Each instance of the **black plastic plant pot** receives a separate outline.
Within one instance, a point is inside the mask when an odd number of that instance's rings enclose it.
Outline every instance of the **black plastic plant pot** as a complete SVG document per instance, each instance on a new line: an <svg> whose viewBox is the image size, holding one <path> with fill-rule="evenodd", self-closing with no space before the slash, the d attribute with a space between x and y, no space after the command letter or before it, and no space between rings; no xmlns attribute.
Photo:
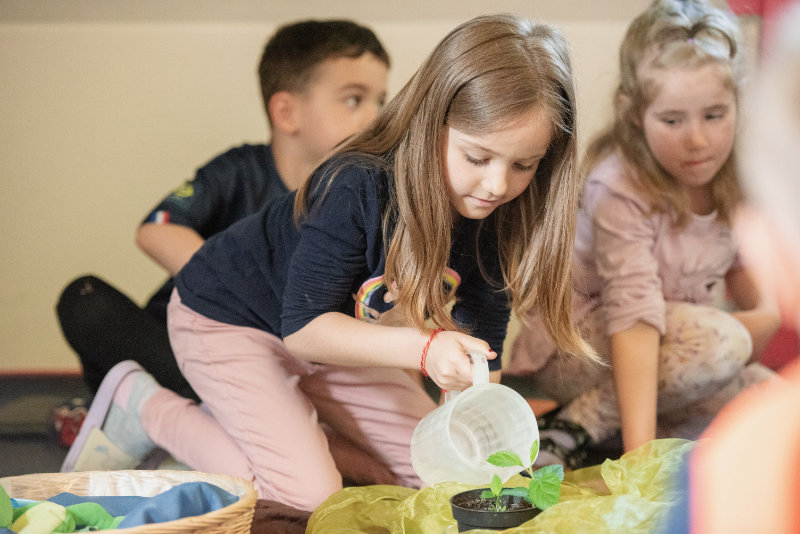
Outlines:
<svg viewBox="0 0 800 534"><path fill-rule="evenodd" d="M463 532L473 529L502 530L520 525L536 516L541 510L532 506L528 501L520 497L505 495L501 496L501 502L507 509L501 512L492 511L493 499L482 499L480 496L484 489L477 489L459 493L451 497L450 501L453 517L457 521L458 531Z"/></svg>

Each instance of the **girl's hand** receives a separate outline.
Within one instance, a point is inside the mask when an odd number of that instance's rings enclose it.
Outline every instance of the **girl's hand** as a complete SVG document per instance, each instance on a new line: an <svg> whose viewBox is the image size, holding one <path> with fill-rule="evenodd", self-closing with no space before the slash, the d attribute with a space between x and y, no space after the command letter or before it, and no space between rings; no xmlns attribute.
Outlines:
<svg viewBox="0 0 800 534"><path fill-rule="evenodd" d="M472 363L466 351L475 350L486 354L487 359L493 359L497 356L485 341L459 332L447 331L442 331L432 339L425 360L425 370L434 382L441 388L445 390L463 390L472 385Z"/></svg>

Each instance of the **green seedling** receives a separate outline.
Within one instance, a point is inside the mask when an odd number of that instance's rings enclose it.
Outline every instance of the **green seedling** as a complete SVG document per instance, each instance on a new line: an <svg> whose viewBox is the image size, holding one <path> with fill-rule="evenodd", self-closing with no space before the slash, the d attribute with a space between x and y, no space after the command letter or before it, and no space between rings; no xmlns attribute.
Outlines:
<svg viewBox="0 0 800 534"><path fill-rule="evenodd" d="M559 502L561 491L561 483L564 477L563 467L559 465L548 465L534 471L532 464L538 454L539 446L539 441L535 440L530 449L531 466L526 468L518 455L510 451L503 451L492 454L487 460L490 464L500 467L518 466L528 472L531 477L528 487L503 488L501 479L497 474L493 475L489 489L481 492L481 499L494 499L493 511L504 512L506 507L501 503L501 496L506 495L521 497L537 508L544 510Z"/></svg>

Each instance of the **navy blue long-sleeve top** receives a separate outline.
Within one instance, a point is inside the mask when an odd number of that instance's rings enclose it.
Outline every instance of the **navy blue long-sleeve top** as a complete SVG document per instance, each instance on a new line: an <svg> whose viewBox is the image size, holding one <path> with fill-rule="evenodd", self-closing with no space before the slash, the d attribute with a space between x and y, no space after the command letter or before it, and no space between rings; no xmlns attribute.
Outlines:
<svg viewBox="0 0 800 534"><path fill-rule="evenodd" d="M282 338L294 333L318 316L331 311L341 312L365 320L373 320L394 305L384 299L388 289L383 281L386 259L382 217L388 208L393 176L378 165L348 161L329 186L325 165L314 175L309 200L309 214L297 228L293 219L294 191L277 198L255 213L210 238L177 275L176 286L184 304L206 317L229 324L259 328ZM505 292L482 275L476 259L480 246L480 257L491 280L501 281L496 239L489 220L481 227L480 221L458 218L453 231L449 265L443 276L443 291L454 289L456 302L452 310L453 318L474 336L486 341L499 356L489 362L491 370L500 369L503 342L509 317L509 304Z"/></svg>
<svg viewBox="0 0 800 534"><path fill-rule="evenodd" d="M287 193L288 189L278 173L270 145L250 145L246 144L229 150L217 156L197 170L194 178L185 182L159 202L142 222L170 223L187 227L197 232L204 240L225 229L237 221L256 212L268 201ZM166 308L175 283L171 276L150 298L145 307L166 321Z"/></svg>

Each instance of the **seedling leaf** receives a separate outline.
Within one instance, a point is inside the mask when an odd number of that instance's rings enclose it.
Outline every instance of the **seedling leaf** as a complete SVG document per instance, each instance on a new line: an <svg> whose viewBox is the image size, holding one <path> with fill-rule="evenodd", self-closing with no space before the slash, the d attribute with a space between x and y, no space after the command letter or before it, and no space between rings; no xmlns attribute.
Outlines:
<svg viewBox="0 0 800 534"><path fill-rule="evenodd" d="M492 478L490 486L491 491L494 496L499 496L501 493L503 488L502 485L502 481L496 473Z"/></svg>
<svg viewBox="0 0 800 534"><path fill-rule="evenodd" d="M564 477L564 473L563 466L556 464L544 466L535 472L534 476L543 477L548 477L553 474L559 481L563 481Z"/></svg>
<svg viewBox="0 0 800 534"><path fill-rule="evenodd" d="M557 503L560 499L561 487L561 481L564 479L563 466L559 465L549 465L541 468L534 473L529 486L530 499L536 507L544 510Z"/></svg>
<svg viewBox="0 0 800 534"><path fill-rule="evenodd" d="M520 467L529 473L531 477L528 487L503 488L501 480L497 474L493 475L489 490L481 491L481 499L494 499L493 511L503 511L507 508L501 505L501 496L513 496L525 499L538 509L545 510L560 501L561 489L561 483L564 478L563 465L549 465L535 471L533 466L539 451L539 440L535 439L530 448L531 464L526 468L517 454L511 451L501 451L493 454L487 458L487 462L498 467L507 467L516 466Z"/></svg>
<svg viewBox="0 0 800 534"><path fill-rule="evenodd" d="M500 512L505 511L506 507L501 504L501 495L503 494L504 490L502 486L502 481L498 475L494 474L491 481L489 490L483 490L480 495L480 499L489 499L493 500L492 507L494 511Z"/></svg>
<svg viewBox="0 0 800 534"><path fill-rule="evenodd" d="M505 488L501 491L503 495L513 496L522 498L530 502L529 492L527 488L523 487L514 487L512 488Z"/></svg>
<svg viewBox="0 0 800 534"><path fill-rule="evenodd" d="M490 464L500 467L519 466L525 468L518 454L511 451L501 451L491 455L487 460Z"/></svg>
<svg viewBox="0 0 800 534"><path fill-rule="evenodd" d="M537 438L533 443L531 447L530 454L530 461L532 465L535 461L538 455L539 449L539 441Z"/></svg>

